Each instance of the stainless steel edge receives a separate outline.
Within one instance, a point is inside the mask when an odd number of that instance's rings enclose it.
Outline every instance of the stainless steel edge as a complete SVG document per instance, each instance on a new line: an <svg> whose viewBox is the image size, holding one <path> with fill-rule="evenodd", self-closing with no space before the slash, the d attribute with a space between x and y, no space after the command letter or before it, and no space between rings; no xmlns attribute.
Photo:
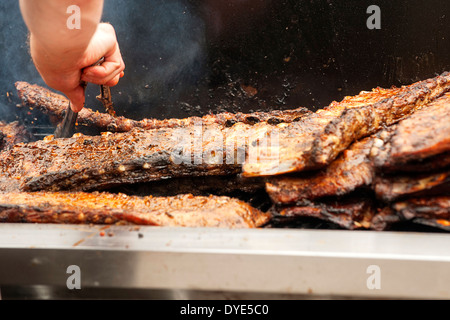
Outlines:
<svg viewBox="0 0 450 320"><path fill-rule="evenodd" d="M0 224L0 285L40 285L65 287L68 277L67 268L72 264L80 267L81 288L155 289L268 293L290 295L366 297L371 298L403 298L450 299L450 235L442 233L389 232L326 230L274 229L233 230L206 228L168 228L154 227L27 224Z"/></svg>

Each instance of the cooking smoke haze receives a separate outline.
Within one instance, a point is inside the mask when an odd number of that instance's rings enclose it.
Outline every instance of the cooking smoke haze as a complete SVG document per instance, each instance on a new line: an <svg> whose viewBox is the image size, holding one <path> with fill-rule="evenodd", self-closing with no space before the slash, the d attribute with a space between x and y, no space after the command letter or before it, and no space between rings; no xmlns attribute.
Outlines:
<svg viewBox="0 0 450 320"><path fill-rule="evenodd" d="M366 28L366 9L373 2L357 0L342 2L322 0L315 1L265 0L134 0L106 0L102 19L114 25L126 66L125 76L112 90L113 100L118 114L133 118L179 118L221 111L246 112L295 108L301 106L316 110L342 98L370 88L405 85L450 70L449 14L450 1L430 0L426 11L406 0L396 1L381 0L377 3L383 11L382 28L374 31ZM20 13L18 0L0 1L0 48L2 55L0 62L0 119L15 119L18 110L14 82L19 80L44 85L29 56L27 45L27 30ZM87 90L87 106L104 112L95 97L99 92L98 86L89 84Z"/></svg>
<svg viewBox="0 0 450 320"><path fill-rule="evenodd" d="M105 0L102 21L109 22L114 26L126 67L125 76L118 85L112 88L113 100L118 113L129 117L140 118L146 116L160 117L169 116L171 111L169 107L183 94L189 94L196 88L196 83L204 72L205 48L204 23L194 11L189 1L183 0L175 0L167 1L159 0L145 1ZM15 81L25 81L47 87L36 70L29 54L27 42L28 31L21 15L18 0L8 0L0 2L0 49L2 56L0 63L0 119L10 121L15 120L22 111L14 106L19 102L14 85ZM102 111L100 102L94 98L99 92L98 86L90 84L87 89L87 106Z"/></svg>
<svg viewBox="0 0 450 320"><path fill-rule="evenodd" d="M153 117L173 117L179 114L178 110L177 101L182 95L191 95L197 86L197 83L205 71L206 52L204 23L198 13L192 5L192 1L180 0L127 1L121 0L105 1L103 20L112 23L115 28L123 57L126 67L125 76L113 90L113 96L115 104L121 112L132 118ZM97 94L97 87L93 95Z"/></svg>
<svg viewBox="0 0 450 320"><path fill-rule="evenodd" d="M15 105L19 103L14 85L15 81L24 80L44 86L44 83L34 66L30 57L27 43L28 31L23 21L19 7L19 1L10 0L0 1L0 50L1 54L0 65L0 120L11 121L15 120L21 111Z"/></svg>

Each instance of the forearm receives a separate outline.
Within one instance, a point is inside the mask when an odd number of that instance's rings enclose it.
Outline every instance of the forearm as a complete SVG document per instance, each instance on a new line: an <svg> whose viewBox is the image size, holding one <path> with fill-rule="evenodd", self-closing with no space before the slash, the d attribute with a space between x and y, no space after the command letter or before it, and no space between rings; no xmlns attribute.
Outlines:
<svg viewBox="0 0 450 320"><path fill-rule="evenodd" d="M30 41L34 42L33 47L43 51L48 55L50 61L56 65L62 64L66 61L78 61L88 46L93 35L101 18L103 6L103 0L20 0L20 6L24 20L30 32ZM67 12L67 8L72 5L77 5L80 9L80 29L72 28L67 27L67 20L71 15Z"/></svg>
<svg viewBox="0 0 450 320"><path fill-rule="evenodd" d="M83 108L85 97L85 91L81 81L110 86L116 85L124 74L124 65L113 26L106 23L100 23L103 7L103 0L20 0L21 13L30 32L30 53L36 68L47 85L65 94L70 100L73 111L78 112ZM99 66L91 66L97 61L104 56L104 62ZM79 14L71 10L79 8ZM79 24L77 20L71 20L77 16Z"/></svg>

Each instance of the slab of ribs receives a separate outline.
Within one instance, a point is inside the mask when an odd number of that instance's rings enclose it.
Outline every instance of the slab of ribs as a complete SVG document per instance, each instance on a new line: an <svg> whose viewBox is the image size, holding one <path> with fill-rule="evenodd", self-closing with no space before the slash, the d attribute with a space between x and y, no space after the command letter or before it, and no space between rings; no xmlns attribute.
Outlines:
<svg viewBox="0 0 450 320"><path fill-rule="evenodd" d="M56 139L50 136L38 141L30 142L18 133L15 141L0 124L0 204L0 222L143 224L166 226L208 226L233 228L298 227L312 219L336 228L386 230L404 222L429 226L439 230L450 231L450 73L444 73L436 77L397 88L378 88L345 98L315 112L302 108L245 114L221 113L183 119L151 119L133 120L83 109L78 118L78 132L72 138ZM67 99L45 88L18 81L16 86L24 107L36 109L47 115L55 125L63 118L68 103ZM84 127L95 128L100 133L92 135L82 132ZM253 200L262 198L264 205L257 208Z"/></svg>

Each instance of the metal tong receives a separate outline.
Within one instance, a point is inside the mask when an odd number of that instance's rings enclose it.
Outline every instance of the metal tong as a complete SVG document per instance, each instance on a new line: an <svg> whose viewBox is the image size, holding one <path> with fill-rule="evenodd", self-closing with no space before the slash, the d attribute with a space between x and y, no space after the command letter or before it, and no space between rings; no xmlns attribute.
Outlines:
<svg viewBox="0 0 450 320"><path fill-rule="evenodd" d="M73 135L76 122L78 114L71 109L70 100L63 120L57 127L54 134L55 138L67 138ZM109 115L115 116L115 112L113 108L112 98L109 86L100 85L100 94L96 98L101 101L106 110ZM103 57L91 66L96 66L100 65L104 62L105 58ZM80 81L80 84L85 91L87 84L85 81Z"/></svg>

